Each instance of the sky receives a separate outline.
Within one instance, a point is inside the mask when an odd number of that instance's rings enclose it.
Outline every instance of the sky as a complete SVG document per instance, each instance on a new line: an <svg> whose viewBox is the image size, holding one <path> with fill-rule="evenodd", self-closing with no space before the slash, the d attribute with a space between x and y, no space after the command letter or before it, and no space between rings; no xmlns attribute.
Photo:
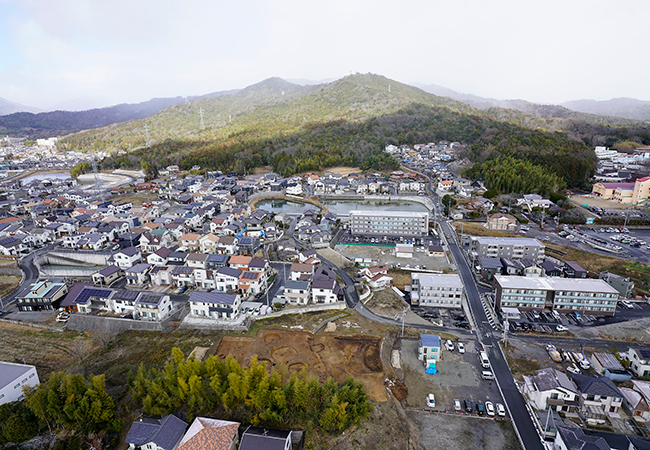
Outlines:
<svg viewBox="0 0 650 450"><path fill-rule="evenodd" d="M516 0L403 0L399 2L379 0L330 0L323 2L305 0L239 1L204 0L0 0L0 98L44 109L79 109L145 101L152 98L197 95L244 87L274 76L290 79L322 80L339 78L354 72L380 74L402 82L440 85L464 93L500 99L519 99L552 104L584 98L604 100L621 96L650 101L650 60L647 56L647 20L650 15L650 3L646 0L571 0L535 2Z"/></svg>

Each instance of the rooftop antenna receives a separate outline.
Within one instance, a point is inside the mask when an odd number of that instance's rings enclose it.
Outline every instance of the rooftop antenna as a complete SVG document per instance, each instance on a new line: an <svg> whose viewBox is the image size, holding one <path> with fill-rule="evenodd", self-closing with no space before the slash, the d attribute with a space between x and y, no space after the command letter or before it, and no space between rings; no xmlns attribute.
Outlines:
<svg viewBox="0 0 650 450"><path fill-rule="evenodd" d="M203 111L201 107L200 109L200 122L201 130L205 130L205 126L204 122Z"/></svg>
<svg viewBox="0 0 650 450"><path fill-rule="evenodd" d="M148 127L146 124L144 127L146 138L146 147L150 147L151 146L149 132Z"/></svg>

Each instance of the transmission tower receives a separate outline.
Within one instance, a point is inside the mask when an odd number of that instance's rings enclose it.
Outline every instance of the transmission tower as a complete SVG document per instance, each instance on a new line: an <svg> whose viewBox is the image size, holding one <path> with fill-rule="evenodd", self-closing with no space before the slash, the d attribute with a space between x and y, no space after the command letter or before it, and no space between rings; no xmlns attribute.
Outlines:
<svg viewBox="0 0 650 450"><path fill-rule="evenodd" d="M201 107L200 109L200 122L201 130L205 130L205 126L204 122L203 111Z"/></svg>

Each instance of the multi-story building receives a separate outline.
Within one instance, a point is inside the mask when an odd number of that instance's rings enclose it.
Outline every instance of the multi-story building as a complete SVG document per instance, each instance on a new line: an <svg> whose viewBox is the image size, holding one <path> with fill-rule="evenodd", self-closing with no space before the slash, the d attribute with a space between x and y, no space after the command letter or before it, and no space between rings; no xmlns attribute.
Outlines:
<svg viewBox="0 0 650 450"><path fill-rule="evenodd" d="M545 256L545 246L538 239L524 238L502 238L494 237L470 236L469 256L471 260L475 261L479 258L503 258L515 260L527 259L537 264L541 264Z"/></svg>
<svg viewBox="0 0 650 450"><path fill-rule="evenodd" d="M16 297L16 303L20 311L32 311L51 310L56 309L58 303L65 295L69 291L65 283L57 283L50 280L36 282L32 284Z"/></svg>
<svg viewBox="0 0 650 450"><path fill-rule="evenodd" d="M420 334L420 343L418 349L418 359L424 362L427 366L429 361L435 361L439 360L441 356L441 352L440 339L438 335L426 334Z"/></svg>
<svg viewBox="0 0 650 450"><path fill-rule="evenodd" d="M190 314L194 316L213 319L223 319L232 320L239 316L241 301L239 294L221 292L217 290L209 292L205 292L193 291L190 295L189 301L190 305Z"/></svg>
<svg viewBox="0 0 650 450"><path fill-rule="evenodd" d="M576 311L596 315L614 315L619 295L617 291L603 280L597 279L570 279L564 278L504 276L495 276L496 308L505 307L518 308L524 310L537 310L552 309L566 313Z"/></svg>
<svg viewBox="0 0 650 450"><path fill-rule="evenodd" d="M31 365L11 363L7 362L0 362L0 405L21 400L24 398L23 390L23 386L28 386L35 387L40 384L37 372L35 367Z"/></svg>
<svg viewBox="0 0 650 450"><path fill-rule="evenodd" d="M424 306L452 308L461 308L464 289L460 276L456 274L442 274L420 273L415 272L411 274L411 300L413 304Z"/></svg>
<svg viewBox="0 0 650 450"><path fill-rule="evenodd" d="M607 271L604 271L599 274L599 278L603 280L619 292L620 296L624 298L631 298L634 287L634 282L629 280L629 278L614 274Z"/></svg>
<svg viewBox="0 0 650 450"><path fill-rule="evenodd" d="M426 236L428 232L429 213L425 212L391 211L364 211L356 210L350 212L349 221L351 235L364 235L387 236L397 237L402 236Z"/></svg>

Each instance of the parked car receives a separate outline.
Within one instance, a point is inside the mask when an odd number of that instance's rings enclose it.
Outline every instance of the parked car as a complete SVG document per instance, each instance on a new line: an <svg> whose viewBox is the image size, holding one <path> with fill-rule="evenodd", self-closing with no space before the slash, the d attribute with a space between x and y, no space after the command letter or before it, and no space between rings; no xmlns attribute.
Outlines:
<svg viewBox="0 0 650 450"><path fill-rule="evenodd" d="M557 325L556 327L556 331L560 332L564 332L568 331L568 328L565 326L561 325Z"/></svg>
<svg viewBox="0 0 650 450"><path fill-rule="evenodd" d="M426 399L426 403L428 407L433 408L435 407L435 398L434 394L430 393L427 397Z"/></svg>
<svg viewBox="0 0 650 450"><path fill-rule="evenodd" d="M459 354L464 354L465 352L465 347L463 343L462 342L458 342L457 346Z"/></svg>
<svg viewBox="0 0 650 450"><path fill-rule="evenodd" d="M485 415L485 409L483 404L479 402L477 402L476 407L477 412L479 416L481 416Z"/></svg>
<svg viewBox="0 0 650 450"><path fill-rule="evenodd" d="M488 416L494 416L495 414L495 410L494 405L492 402L488 401L485 404L485 409L487 413Z"/></svg>
<svg viewBox="0 0 650 450"><path fill-rule="evenodd" d="M499 403L497 403L496 406L496 412L498 416L505 417L505 408L503 404Z"/></svg>
<svg viewBox="0 0 650 450"><path fill-rule="evenodd" d="M574 364L567 367L567 371L568 371L573 374L581 374L580 368L579 370Z"/></svg>
<svg viewBox="0 0 650 450"><path fill-rule="evenodd" d="M445 344L445 348L450 352L454 350L454 345L452 341L451 340L447 340Z"/></svg>
<svg viewBox="0 0 650 450"><path fill-rule="evenodd" d="M494 375L491 371L485 370L483 371L482 372L482 378L488 380L494 380Z"/></svg>
<svg viewBox="0 0 650 450"><path fill-rule="evenodd" d="M454 399L454 410L456 411L460 411L461 409L461 403L459 399Z"/></svg>
<svg viewBox="0 0 650 450"><path fill-rule="evenodd" d="M466 412L471 413L473 410L473 406L471 401L469 400L464 400L463 403L464 403L464 407Z"/></svg>

